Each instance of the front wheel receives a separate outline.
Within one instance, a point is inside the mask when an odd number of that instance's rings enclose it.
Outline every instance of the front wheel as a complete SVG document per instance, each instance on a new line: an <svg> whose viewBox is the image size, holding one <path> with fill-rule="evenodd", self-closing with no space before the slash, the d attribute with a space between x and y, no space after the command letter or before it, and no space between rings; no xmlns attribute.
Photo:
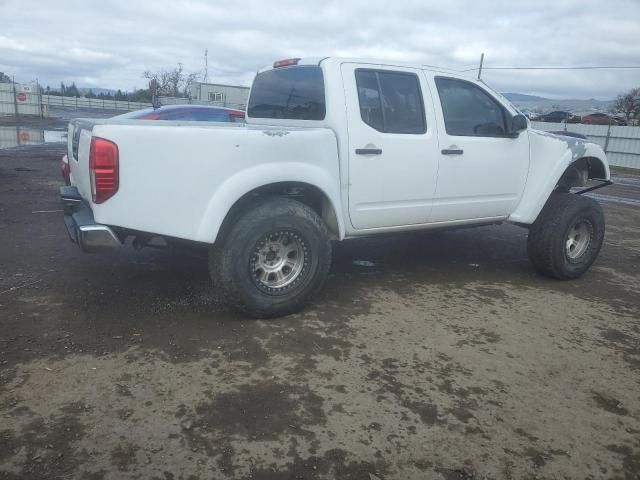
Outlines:
<svg viewBox="0 0 640 480"><path fill-rule="evenodd" d="M559 279L572 279L581 276L595 260L603 243L605 227L604 217L601 207L595 200L575 194L565 193L553 193L550 197L539 216L530 228L527 243L528 256L534 267L542 274Z"/></svg>
<svg viewBox="0 0 640 480"><path fill-rule="evenodd" d="M227 231L220 243L211 247L209 259L209 270L215 286L222 290L223 298L233 307L253 317L264 318L282 316L301 310L321 288L327 276L331 262L331 245L326 227L321 218L309 206L288 198L267 197L247 209Z"/></svg>

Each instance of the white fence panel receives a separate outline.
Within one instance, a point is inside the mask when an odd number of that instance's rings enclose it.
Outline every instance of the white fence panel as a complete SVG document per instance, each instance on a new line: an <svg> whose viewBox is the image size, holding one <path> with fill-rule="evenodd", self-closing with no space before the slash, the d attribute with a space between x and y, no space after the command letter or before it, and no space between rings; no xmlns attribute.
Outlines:
<svg viewBox="0 0 640 480"><path fill-rule="evenodd" d="M151 103L120 101L106 99L69 97L50 95L45 95L42 95L42 103L51 107L67 108L72 109L91 109L114 110L131 111L151 107Z"/></svg>
<svg viewBox="0 0 640 480"><path fill-rule="evenodd" d="M606 153L609 161L611 165L637 169L640 169L640 127L628 126L589 125L579 124L567 124L565 129L565 123L531 122L533 127L540 130L549 131L567 131L579 133L586 135L590 140L600 145Z"/></svg>
<svg viewBox="0 0 640 480"><path fill-rule="evenodd" d="M15 115L17 107L18 115L41 115L39 96L39 91L37 85L29 85L6 83L0 83L0 115Z"/></svg>
<svg viewBox="0 0 640 480"><path fill-rule="evenodd" d="M21 145L35 145L43 143L45 141L44 136L44 130L39 129L9 126L0 126L0 148L6 148Z"/></svg>

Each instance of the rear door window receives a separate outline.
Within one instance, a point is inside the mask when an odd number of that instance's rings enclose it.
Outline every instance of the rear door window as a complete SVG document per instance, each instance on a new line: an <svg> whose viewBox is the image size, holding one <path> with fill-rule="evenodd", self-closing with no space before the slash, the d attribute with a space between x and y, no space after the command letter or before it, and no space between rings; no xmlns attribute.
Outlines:
<svg viewBox="0 0 640 480"><path fill-rule="evenodd" d="M247 112L249 117L259 118L305 120L324 120L326 112L323 72L319 66L297 66L285 68L276 68L259 73L254 80L249 100Z"/></svg>
<svg viewBox="0 0 640 480"><path fill-rule="evenodd" d="M381 70L359 69L355 71L361 117L366 124L379 131L387 133L421 134L426 132L426 124L423 99L417 75L410 73Z"/></svg>

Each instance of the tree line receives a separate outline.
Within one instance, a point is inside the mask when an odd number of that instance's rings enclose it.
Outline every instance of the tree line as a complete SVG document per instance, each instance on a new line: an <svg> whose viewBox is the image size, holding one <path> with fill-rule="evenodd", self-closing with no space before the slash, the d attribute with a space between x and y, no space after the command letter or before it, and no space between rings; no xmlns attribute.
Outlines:
<svg viewBox="0 0 640 480"><path fill-rule="evenodd" d="M144 89L136 89L132 92L124 92L119 89L114 92L107 92L101 91L97 93L90 89L79 89L73 81L71 85L66 85L62 81L58 90L47 86L43 89L43 93L49 95L71 97L80 97L121 101L144 102L152 102L154 96L165 96L189 98L192 85L200 79L200 73L186 73L182 63L178 63L176 67L168 70L161 70L155 71L147 70L142 73L142 78L148 80L148 87Z"/></svg>
<svg viewBox="0 0 640 480"><path fill-rule="evenodd" d="M114 92L110 92L100 91L96 93L91 88L87 89L79 89L74 82L70 85L66 85L62 81L58 89L53 89L49 86L43 87L43 94L55 96L74 97L78 98L82 97L86 98L138 102L151 102L151 92L147 89L141 89L130 92L123 92L119 89Z"/></svg>

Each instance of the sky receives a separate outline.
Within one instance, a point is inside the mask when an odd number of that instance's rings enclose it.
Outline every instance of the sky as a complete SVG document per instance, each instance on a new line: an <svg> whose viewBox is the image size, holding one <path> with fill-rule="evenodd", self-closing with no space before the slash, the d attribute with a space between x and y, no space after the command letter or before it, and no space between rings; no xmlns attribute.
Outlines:
<svg viewBox="0 0 640 480"><path fill-rule="evenodd" d="M295 0L170 0L103 0L99 2L67 0L49 1L0 0L0 70L24 83L38 78L41 84L53 87L74 82L80 87L100 87L127 90L146 87L143 71L173 68L180 61L188 73L204 70L204 50L208 48L209 82L249 85L257 69L281 58L313 56L343 56L435 65L462 70L477 67L481 53L485 52L485 66L640 66L640 0L527 0L443 1L367 0L317 1ZM640 69L630 70L523 71L485 70L482 78L499 91L535 94L551 98L586 98L609 99L640 84Z"/></svg>

